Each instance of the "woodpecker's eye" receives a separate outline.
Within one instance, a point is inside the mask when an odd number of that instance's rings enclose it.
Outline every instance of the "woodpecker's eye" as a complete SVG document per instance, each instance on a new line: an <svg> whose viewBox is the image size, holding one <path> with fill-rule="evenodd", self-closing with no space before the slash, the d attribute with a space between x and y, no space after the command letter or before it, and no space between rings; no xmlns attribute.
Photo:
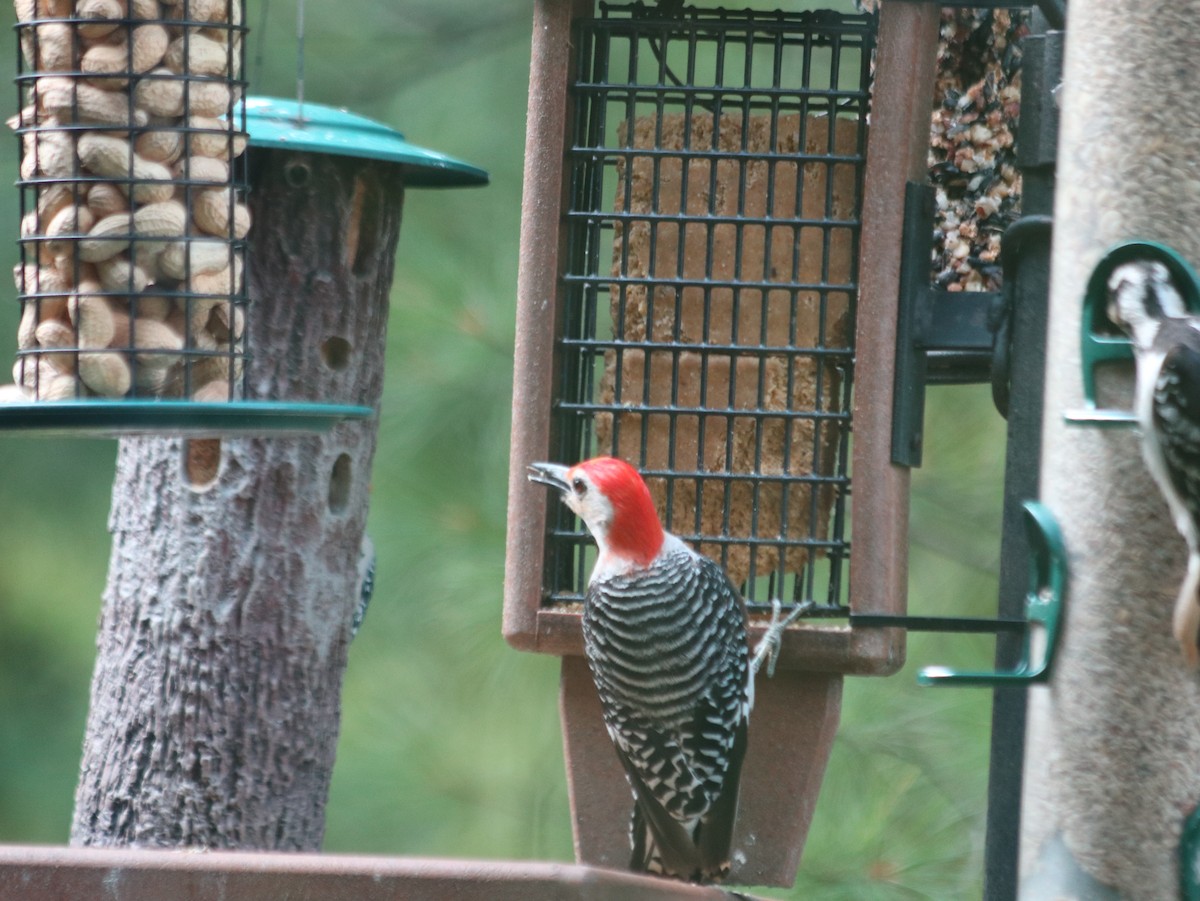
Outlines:
<svg viewBox="0 0 1200 901"><path fill-rule="evenodd" d="M576 477L572 482L572 488L576 495L581 497L586 495L588 487L586 482L580 477Z"/></svg>

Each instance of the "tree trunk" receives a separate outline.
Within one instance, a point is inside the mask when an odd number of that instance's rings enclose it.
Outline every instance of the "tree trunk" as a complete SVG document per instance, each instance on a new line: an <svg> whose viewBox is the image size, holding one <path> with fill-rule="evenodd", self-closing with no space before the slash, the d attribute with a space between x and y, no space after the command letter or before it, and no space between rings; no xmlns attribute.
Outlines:
<svg viewBox="0 0 1200 901"><path fill-rule="evenodd" d="M369 476L376 443L377 420L341 423L324 436L224 439L132 438L121 440L110 520L113 542L71 839L75 845L125 845L306 850L319 849L337 736L350 621L358 594L356 564L367 514ZM252 148L248 330L251 354L247 394L252 398L379 405L382 388L388 299L403 196L402 169L386 163Z"/></svg>

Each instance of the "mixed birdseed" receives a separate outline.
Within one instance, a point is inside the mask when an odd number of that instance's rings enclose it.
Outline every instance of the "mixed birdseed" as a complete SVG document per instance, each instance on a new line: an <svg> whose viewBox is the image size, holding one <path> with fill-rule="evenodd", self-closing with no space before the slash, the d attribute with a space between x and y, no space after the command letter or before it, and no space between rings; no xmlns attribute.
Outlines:
<svg viewBox="0 0 1200 901"><path fill-rule="evenodd" d="M928 166L936 200L932 267L935 286L950 291L997 291L1001 285L1000 239L1004 229L1020 215L1021 178L1017 169L1015 140L1020 108L1021 63L1020 38L1029 31L1028 13L1005 10L946 10L942 18Z"/></svg>

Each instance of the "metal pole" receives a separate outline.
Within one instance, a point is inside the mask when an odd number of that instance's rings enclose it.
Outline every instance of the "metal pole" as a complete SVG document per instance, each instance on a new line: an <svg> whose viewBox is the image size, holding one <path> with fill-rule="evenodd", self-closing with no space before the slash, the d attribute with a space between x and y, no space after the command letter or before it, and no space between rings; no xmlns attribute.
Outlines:
<svg viewBox="0 0 1200 901"><path fill-rule="evenodd" d="M1061 78L1062 32L1049 32L1041 16L1035 16L1033 33L1023 41L1022 115L1018 141L1018 160L1022 173L1023 224L1005 236L1004 256L1019 259L1019 265L1006 275L1008 329L998 337L1007 353L1007 372L998 374L1006 382L1007 438L999 603L999 617L1022 617L1028 584L1028 543L1023 525L1023 501L1038 497L1050 255L1050 233L1044 218L1052 214L1058 113L1052 93ZM1027 693L1025 688L1000 687L994 690L985 854L984 901L1011 901L1017 894L1020 804ZM1002 632L997 640L996 670L1011 670L1021 655L1022 636Z"/></svg>

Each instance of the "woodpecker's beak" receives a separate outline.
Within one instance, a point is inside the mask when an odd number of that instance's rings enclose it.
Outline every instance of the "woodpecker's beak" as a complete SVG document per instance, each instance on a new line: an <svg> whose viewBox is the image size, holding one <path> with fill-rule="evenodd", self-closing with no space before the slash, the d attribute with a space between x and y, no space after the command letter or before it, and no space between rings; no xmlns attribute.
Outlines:
<svg viewBox="0 0 1200 901"><path fill-rule="evenodd" d="M570 468L560 464L544 462L529 464L528 471L528 477L530 481L551 487L563 492L568 491L569 487L566 476Z"/></svg>

